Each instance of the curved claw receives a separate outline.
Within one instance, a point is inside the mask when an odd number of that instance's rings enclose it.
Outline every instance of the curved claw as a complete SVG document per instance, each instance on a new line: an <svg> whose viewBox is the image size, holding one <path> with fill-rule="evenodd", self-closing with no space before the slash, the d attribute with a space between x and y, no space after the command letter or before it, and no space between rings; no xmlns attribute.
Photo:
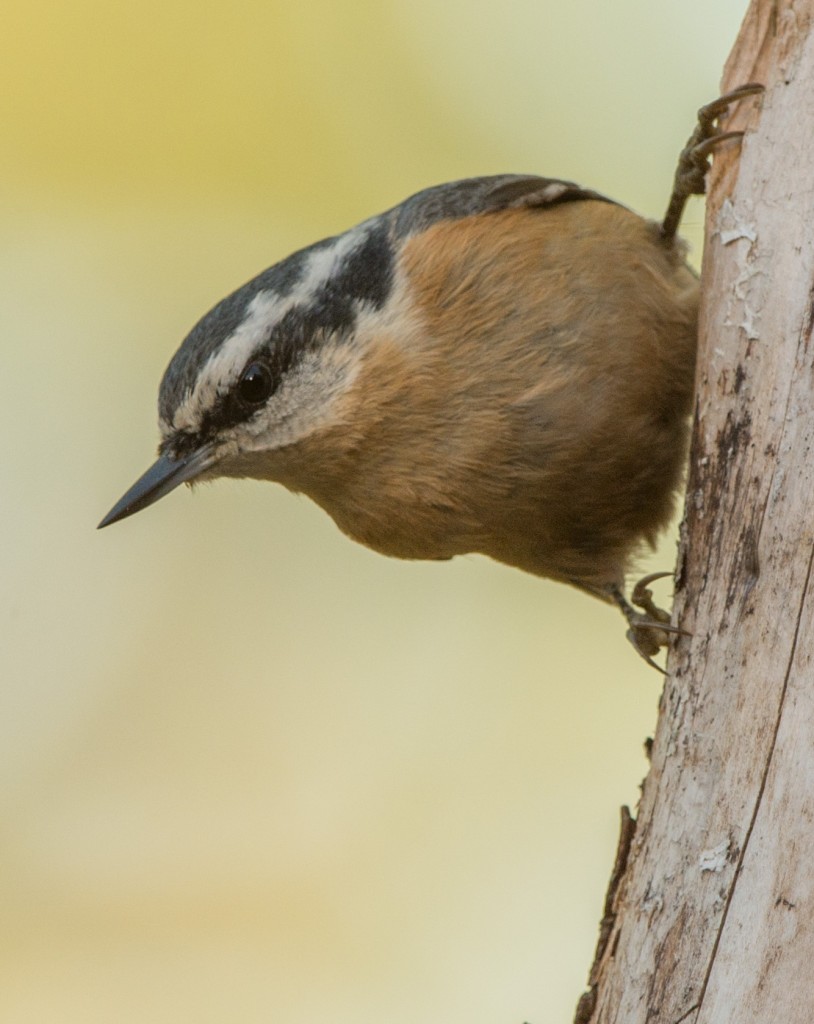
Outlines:
<svg viewBox="0 0 814 1024"><path fill-rule="evenodd" d="M654 661L652 657L641 645L637 636L635 629L632 628L627 630L626 637L636 651L645 662L661 674L666 675L666 671ZM658 648L652 652L657 654Z"/></svg>
<svg viewBox="0 0 814 1024"><path fill-rule="evenodd" d="M683 635L690 635L684 630L671 624L671 618L670 614L656 605L653 600L652 592L649 588L650 584L657 580L672 576L670 572L660 572L647 575L636 583L631 593L631 603L645 613L645 617L641 621L642 626L661 629L667 632Z"/></svg>
<svg viewBox="0 0 814 1024"><path fill-rule="evenodd" d="M696 158L703 161L706 170L706 159L720 144L729 140L742 139L745 133L739 130L718 133L698 144L693 151Z"/></svg>
<svg viewBox="0 0 814 1024"><path fill-rule="evenodd" d="M661 225L661 238L670 243L675 237L688 196L704 194L706 173L709 168L709 155L723 142L743 138L743 131L717 131L716 122L732 103L764 91L764 86L758 83L748 83L725 94L700 108L698 112L696 126L680 155L669 204Z"/></svg>
<svg viewBox="0 0 814 1024"><path fill-rule="evenodd" d="M671 623L669 614L654 603L652 593L648 588L656 580L672 576L667 571L647 575L638 581L631 592L631 602L627 601L619 588L612 588L609 592L611 597L620 608L628 622L629 628L626 635L637 653L650 665L663 673L664 670L653 661L653 655L657 654L662 647L668 646L671 635L690 636L687 631ZM635 609L641 609L642 614Z"/></svg>
<svg viewBox="0 0 814 1024"><path fill-rule="evenodd" d="M700 124L711 123L733 103L748 96L758 94L766 90L762 83L747 83L728 92L701 107L698 111L698 120Z"/></svg>
<svg viewBox="0 0 814 1024"><path fill-rule="evenodd" d="M670 572L663 571L649 574L643 577L635 583L631 596L631 600L633 604L642 607L641 601L644 599L648 601L652 599L652 593L647 589L650 584L660 579L667 578L674 575Z"/></svg>

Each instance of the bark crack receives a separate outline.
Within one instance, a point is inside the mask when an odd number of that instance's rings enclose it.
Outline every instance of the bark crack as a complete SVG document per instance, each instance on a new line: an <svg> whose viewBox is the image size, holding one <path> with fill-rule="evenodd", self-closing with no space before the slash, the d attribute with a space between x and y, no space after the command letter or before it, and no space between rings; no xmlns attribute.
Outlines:
<svg viewBox="0 0 814 1024"><path fill-rule="evenodd" d="M700 1002L695 1004L691 1007L679 1018L673 1024L683 1024L683 1022L687 1021L692 1014L700 1009Z"/></svg>
<svg viewBox="0 0 814 1024"><path fill-rule="evenodd" d="M795 628L784 678L770 746L755 803L745 837L740 850L736 867L714 943L696 1007L700 1012L702 1008L717 955L746 854L762 803L773 760L787 695L789 680L797 648L803 611L805 606L814 564L814 545L810 552L802 594L795 624ZM683 1016L676 1024L685 1019Z"/></svg>

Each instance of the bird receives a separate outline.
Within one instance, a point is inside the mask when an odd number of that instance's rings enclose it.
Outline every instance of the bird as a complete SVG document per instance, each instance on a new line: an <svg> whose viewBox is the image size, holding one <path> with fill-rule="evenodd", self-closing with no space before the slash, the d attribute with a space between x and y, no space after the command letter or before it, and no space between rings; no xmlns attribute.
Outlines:
<svg viewBox="0 0 814 1024"><path fill-rule="evenodd" d="M159 458L100 522L103 528L153 504L178 486L225 476L273 481L315 500L349 537L387 556L439 560L476 552L527 572L571 585L622 609L634 647L648 662L679 628L653 603L647 576L626 599L625 582L641 550L654 542L673 515L687 453L696 355L699 282L676 231L688 195L702 193L713 147L743 133L718 131L717 120L731 104L763 89L751 82L700 108L696 128L682 152L664 221L653 223L604 195L569 181L524 174L475 177L431 187L341 233L302 249L265 270L218 303L197 322L170 361L159 387Z"/></svg>

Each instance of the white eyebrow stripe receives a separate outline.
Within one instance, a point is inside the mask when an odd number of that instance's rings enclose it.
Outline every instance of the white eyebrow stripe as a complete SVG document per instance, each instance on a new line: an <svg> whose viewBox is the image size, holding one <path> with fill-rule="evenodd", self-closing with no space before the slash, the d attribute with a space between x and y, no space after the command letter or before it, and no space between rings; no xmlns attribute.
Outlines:
<svg viewBox="0 0 814 1024"><path fill-rule="evenodd" d="M219 394L229 385L268 331L268 324L277 320L283 314L275 315L276 309L281 303L279 297L271 291L265 290L257 293L249 305L246 316L237 328L207 360L198 376L195 386L179 405L173 416L173 429L194 431L202 413L213 406Z"/></svg>
<svg viewBox="0 0 814 1024"><path fill-rule="evenodd" d="M335 239L333 244L316 250L309 257L305 271L295 286L291 294L296 297L296 301L301 301L311 295L318 286L331 278L343 260L363 244L369 232L369 222L365 222L349 230Z"/></svg>
<svg viewBox="0 0 814 1024"><path fill-rule="evenodd" d="M363 244L368 234L370 224L366 222L338 236L332 244L318 249L310 254L300 277L289 293L282 297L272 290L261 290L252 299L241 323L210 356L200 371L194 388L179 405L173 416L173 429L194 431L204 412L213 406L218 396L228 390L242 371L246 362L280 320L294 307L308 304L320 286L329 280L347 257Z"/></svg>

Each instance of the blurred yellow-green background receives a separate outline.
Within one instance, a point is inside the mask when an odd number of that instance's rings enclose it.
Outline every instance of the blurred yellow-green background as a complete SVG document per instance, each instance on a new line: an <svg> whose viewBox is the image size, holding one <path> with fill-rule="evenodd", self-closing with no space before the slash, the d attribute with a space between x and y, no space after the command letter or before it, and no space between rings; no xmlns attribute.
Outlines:
<svg viewBox="0 0 814 1024"><path fill-rule="evenodd" d="M591 960L622 802L634 802L645 767L641 743L653 729L660 681L626 645L621 616L575 592L475 558L425 565L389 561L353 545L311 504L271 485L231 482L174 494L151 510L99 534L94 525L153 458L156 392L161 371L188 328L213 302L273 261L440 180L518 170L577 179L654 216L663 210L675 160L699 104L715 96L721 67L744 11L742 0L571 0L334 0L75 1L5 0L0 68L0 425L3 437L0 470L0 1020L3 1024L177 1022L531 1022L569 1021ZM674 537L651 566L672 565Z"/></svg>

